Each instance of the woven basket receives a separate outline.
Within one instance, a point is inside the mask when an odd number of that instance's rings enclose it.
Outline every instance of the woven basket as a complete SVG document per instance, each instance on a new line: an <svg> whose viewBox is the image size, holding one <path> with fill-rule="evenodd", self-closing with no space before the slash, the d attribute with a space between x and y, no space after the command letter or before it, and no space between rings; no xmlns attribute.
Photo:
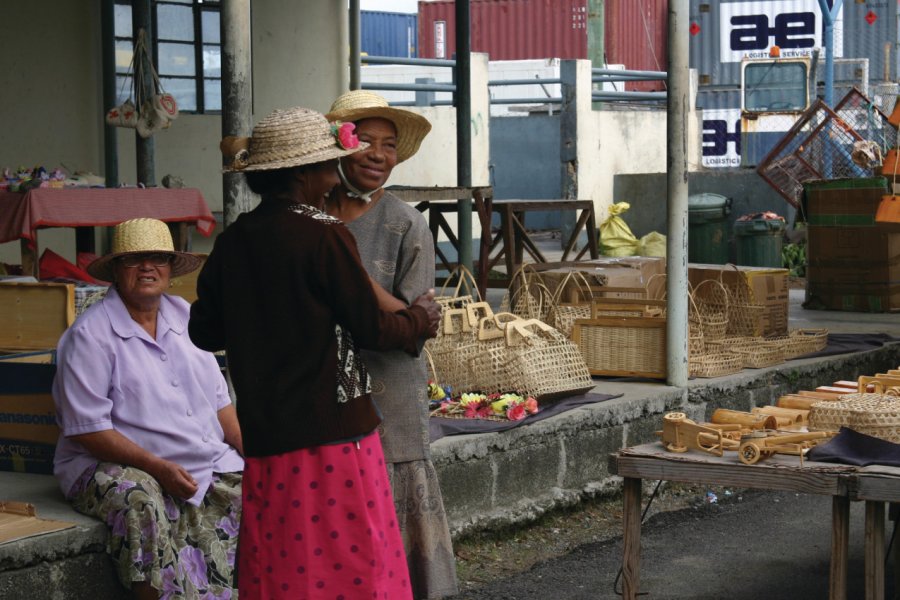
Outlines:
<svg viewBox="0 0 900 600"><path fill-rule="evenodd" d="M469 366L474 378L481 386L479 390L486 393L514 391L524 396L531 396L541 401L586 392L594 387L585 362L577 346L555 329L537 319L511 321L502 325L503 335L500 343L489 344L484 351L469 358Z"/></svg>
<svg viewBox="0 0 900 600"><path fill-rule="evenodd" d="M470 303L482 300L478 288L474 275L463 265L458 265L448 276L435 298L436 302L441 305L443 309L452 308L463 308ZM448 286L455 278L458 282L453 290L448 290Z"/></svg>
<svg viewBox="0 0 900 600"><path fill-rule="evenodd" d="M563 333L567 338L571 336L574 323L577 319L587 319L591 317L593 292L589 283L582 272L572 270L560 282L551 298L550 305L545 321L551 326ZM566 301L563 296L568 291L571 295L570 300Z"/></svg>
<svg viewBox="0 0 900 600"><path fill-rule="evenodd" d="M729 294L729 321L727 335L753 337L762 335L764 330L763 323L766 312L766 307L756 303L752 289L744 276L735 265L727 265L737 272L734 284L725 286ZM720 271L720 281L724 270Z"/></svg>
<svg viewBox="0 0 900 600"><path fill-rule="evenodd" d="M900 398L881 394L857 393L844 395L840 401L825 401L812 404L809 415L809 430L814 431L836 431L843 427L847 427L861 433L896 443L900 443Z"/></svg>
<svg viewBox="0 0 900 600"><path fill-rule="evenodd" d="M785 359L788 360L823 350L827 345L828 331L824 329L808 329L804 330L792 330L787 335L768 338L765 338L767 342L778 344L782 349Z"/></svg>
<svg viewBox="0 0 900 600"><path fill-rule="evenodd" d="M713 280L703 280L691 293L692 299L697 309L698 317L703 333L704 340L708 342L723 338L728 328L729 318L729 294L721 282Z"/></svg>
<svg viewBox="0 0 900 600"><path fill-rule="evenodd" d="M762 368L780 364L785 361L784 352L782 346L778 344L764 341L759 338L743 338L750 341L743 344L733 346L729 349L743 358L743 368Z"/></svg>
<svg viewBox="0 0 900 600"><path fill-rule="evenodd" d="M709 354L690 359L689 364L690 375L695 377L708 378L718 377L739 372L743 367L743 358L741 355L729 352L725 352L718 354Z"/></svg>
<svg viewBox="0 0 900 600"><path fill-rule="evenodd" d="M428 340L425 345L431 356L434 364L434 380L450 386L456 393L477 389L469 371L467 360L472 355L480 351L478 324L486 318L494 318L487 303L474 302L463 308L452 308L443 310L441 333L438 337Z"/></svg>
<svg viewBox="0 0 900 600"><path fill-rule="evenodd" d="M592 375L615 376L634 376L665 379L667 370L666 359L666 319L662 317L603 317L576 320L571 338L577 344Z"/></svg>
<svg viewBox="0 0 900 600"><path fill-rule="evenodd" d="M501 301L500 312L509 312L526 319L534 318L545 320L553 304L553 295L547 287L534 267L528 264L523 264L516 271L511 280L506 293Z"/></svg>

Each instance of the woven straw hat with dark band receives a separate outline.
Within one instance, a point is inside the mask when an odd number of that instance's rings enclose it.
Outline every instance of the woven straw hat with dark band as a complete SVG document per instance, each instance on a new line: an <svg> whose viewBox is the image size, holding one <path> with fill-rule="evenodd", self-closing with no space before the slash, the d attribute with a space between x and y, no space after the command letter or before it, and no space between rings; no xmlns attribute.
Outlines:
<svg viewBox="0 0 900 600"><path fill-rule="evenodd" d="M318 163L342 157L366 148L368 144L361 142L357 148L346 149L340 145L331 125L321 113L307 108L296 107L288 109L276 109L254 127L251 138L226 138L221 145L222 153L233 162L225 171L266 171Z"/></svg>
<svg viewBox="0 0 900 600"><path fill-rule="evenodd" d="M165 222L151 218L136 218L115 225L110 253L91 262L86 269L91 276L104 281L113 281L114 260L122 256L132 254L166 254L172 256L170 277L176 277L196 270L201 264L201 258L190 253L175 251L171 234Z"/></svg>
<svg viewBox="0 0 900 600"><path fill-rule="evenodd" d="M406 160L417 152L424 138L430 131L432 127L429 121L424 117L411 111L390 107L387 100L376 93L366 90L354 90L345 93L336 99L326 117L330 121L354 122L368 118L383 118L393 122L397 130L398 143L397 148L397 155L398 163Z"/></svg>

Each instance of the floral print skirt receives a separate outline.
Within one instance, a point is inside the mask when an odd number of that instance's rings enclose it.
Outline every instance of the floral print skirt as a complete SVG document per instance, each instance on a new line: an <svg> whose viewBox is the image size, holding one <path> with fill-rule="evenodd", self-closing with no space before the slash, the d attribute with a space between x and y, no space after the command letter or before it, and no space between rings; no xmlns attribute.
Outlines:
<svg viewBox="0 0 900 600"><path fill-rule="evenodd" d="M86 470L73 488L70 499L75 509L84 514L96 517L106 522L110 529L108 551L114 562L119 579L129 589L132 582L147 581L159 592L161 599L218 599L225 600L237 598L233 580L238 531L241 517L241 473L213 474L213 481L199 507L166 494L154 478L142 470L113 463L100 463L94 468Z"/></svg>
<svg viewBox="0 0 900 600"><path fill-rule="evenodd" d="M244 476L244 518L241 524L239 557L240 593L243 600L265 599L318 600L408 600L412 598L407 566L379 437L374 432L357 442L320 446L293 451L274 456L246 458Z"/></svg>
<svg viewBox="0 0 900 600"><path fill-rule="evenodd" d="M455 560L449 528L436 471L430 459L387 464L387 468L392 487L399 526L406 551L409 570L415 599L435 599L458 594L458 589Z"/></svg>

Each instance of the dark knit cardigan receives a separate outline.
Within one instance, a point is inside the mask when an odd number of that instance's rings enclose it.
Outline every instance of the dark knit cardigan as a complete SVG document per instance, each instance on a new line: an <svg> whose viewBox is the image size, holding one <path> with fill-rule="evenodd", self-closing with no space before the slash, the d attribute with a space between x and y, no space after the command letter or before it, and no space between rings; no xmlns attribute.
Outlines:
<svg viewBox="0 0 900 600"><path fill-rule="evenodd" d="M429 326L426 310L416 306L393 314L380 311L353 237L342 223L324 215L311 216L290 210L286 205L265 201L252 211L242 215L218 237L198 279L198 300L192 305L189 333L196 346L209 351L227 350L229 372L237 395L237 408L246 456L265 456L357 437L373 431L380 421L368 392L340 403L337 394L339 372L346 377L347 362L339 359L335 324L339 324L361 348L377 350L402 349L415 354L418 338L425 336Z"/></svg>

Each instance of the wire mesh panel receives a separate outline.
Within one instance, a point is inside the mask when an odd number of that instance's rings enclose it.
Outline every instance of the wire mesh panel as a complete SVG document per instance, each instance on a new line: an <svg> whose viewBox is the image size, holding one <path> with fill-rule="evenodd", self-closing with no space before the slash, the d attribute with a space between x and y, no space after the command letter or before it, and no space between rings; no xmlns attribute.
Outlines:
<svg viewBox="0 0 900 600"><path fill-rule="evenodd" d="M833 110L820 100L816 100L801 116L790 130L757 167L757 173L792 205L799 208L804 182L811 180L868 177L874 175L871 166L858 164L853 158L853 153L859 142L870 142L881 150L882 154L897 144L897 129L887 121L887 117L876 105L855 87L843 98Z"/></svg>

